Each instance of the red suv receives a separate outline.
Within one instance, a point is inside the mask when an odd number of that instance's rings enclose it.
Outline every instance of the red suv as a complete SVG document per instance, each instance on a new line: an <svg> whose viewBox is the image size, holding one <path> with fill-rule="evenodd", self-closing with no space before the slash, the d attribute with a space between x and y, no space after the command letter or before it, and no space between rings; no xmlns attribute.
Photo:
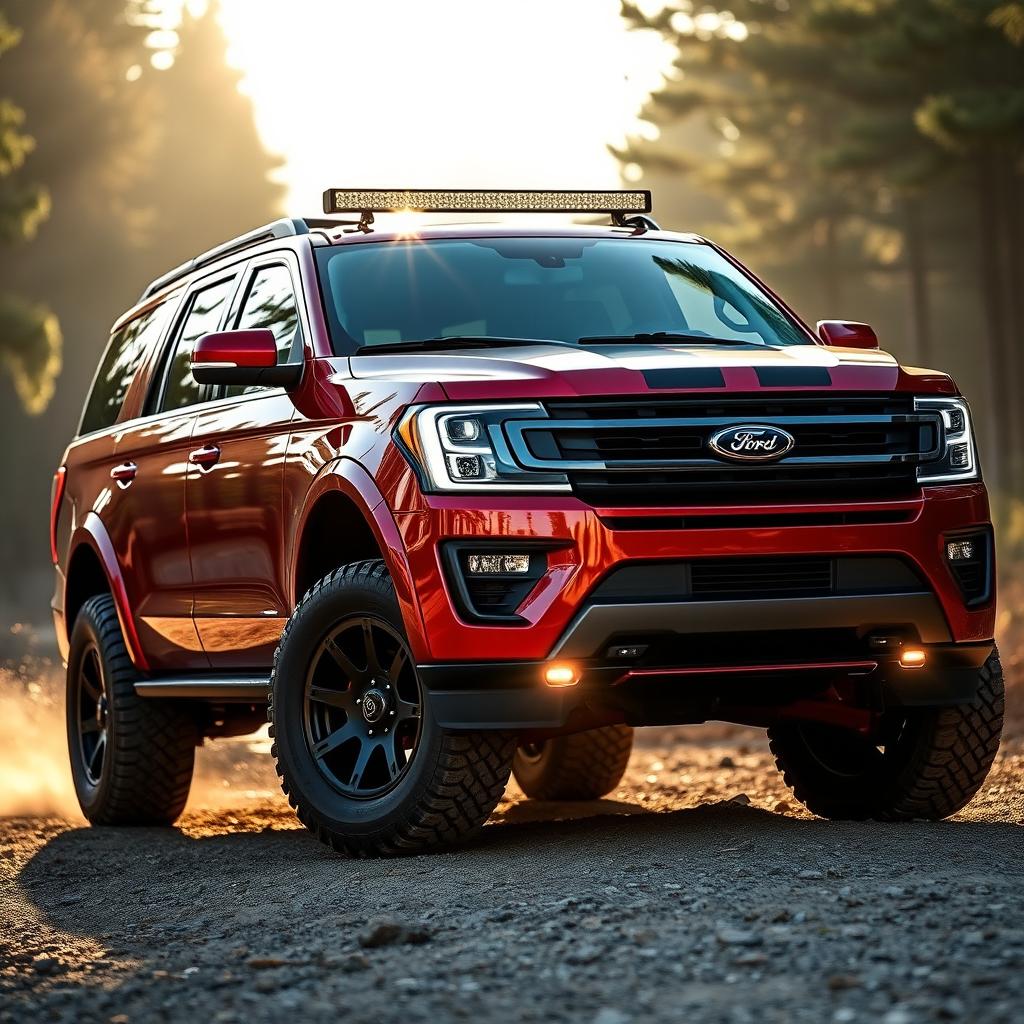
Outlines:
<svg viewBox="0 0 1024 1024"><path fill-rule="evenodd" d="M594 799L616 787L630 755L633 726L723 720L767 727L779 766L798 798L815 813L834 818L939 819L963 807L983 782L999 745L1004 690L994 641L994 543L968 406L947 374L897 365L864 324L823 321L814 332L728 253L701 237L659 231L644 194L329 191L324 208L358 219L282 220L217 247L158 279L115 324L74 439L55 478L52 507L53 611L67 671L67 730L77 794L93 823L173 822L185 804L198 742L254 730L268 712L282 785L301 819L322 841L351 854L399 853L453 844L477 830L500 798L511 770L528 797ZM373 230L373 212L407 207L424 211L532 210L611 214L609 226L453 225L390 233Z"/></svg>

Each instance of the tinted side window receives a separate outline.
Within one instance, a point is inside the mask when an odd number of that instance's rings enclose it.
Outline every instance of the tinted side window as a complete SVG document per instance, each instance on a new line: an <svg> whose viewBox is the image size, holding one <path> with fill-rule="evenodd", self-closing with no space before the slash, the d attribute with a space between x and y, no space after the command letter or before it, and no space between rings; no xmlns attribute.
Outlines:
<svg viewBox="0 0 1024 1024"><path fill-rule="evenodd" d="M80 430L81 434L107 429L116 422L127 390L149 347L157 342L172 304L163 303L121 328L111 339L102 360L84 410Z"/></svg>
<svg viewBox="0 0 1024 1024"><path fill-rule="evenodd" d="M198 403L201 398L201 387L192 376L190 364L191 353L199 338L218 329L224 306L231 294L234 280L228 279L194 294L190 299L189 310L181 327L169 361L164 392L160 407L164 411L179 409Z"/></svg>
<svg viewBox="0 0 1024 1024"><path fill-rule="evenodd" d="M290 272L286 266L278 265L257 270L251 282L236 325L236 329L269 329L273 331L277 344L279 364L302 361L302 340L298 328L298 316ZM225 389L225 398L266 390L261 387L234 385Z"/></svg>
<svg viewBox="0 0 1024 1024"><path fill-rule="evenodd" d="M264 328L272 330L277 342L279 363L297 362L301 360L301 348L296 359L292 351L298 324L296 302L289 270L284 266L272 266L257 271L247 294L237 325L237 329L253 329Z"/></svg>

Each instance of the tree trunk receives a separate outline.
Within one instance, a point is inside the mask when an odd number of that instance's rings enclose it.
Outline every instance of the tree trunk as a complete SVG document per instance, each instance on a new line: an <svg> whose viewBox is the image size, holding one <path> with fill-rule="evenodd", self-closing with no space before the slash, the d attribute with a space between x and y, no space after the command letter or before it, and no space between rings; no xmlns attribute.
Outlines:
<svg viewBox="0 0 1024 1024"><path fill-rule="evenodd" d="M1009 151L1002 154L999 169L1002 181L1001 202L1003 213L1001 224L1003 231L1003 286L1008 320L1006 377L1010 383L1011 407L1009 411L1011 426L1011 446L1010 457L1012 472L1007 487L1016 498L1024 498L1024 406L1020 399L1024 385L1024 250L1024 204L1021 200L1020 192L1024 184L1015 167L1015 154Z"/></svg>
<svg viewBox="0 0 1024 1024"><path fill-rule="evenodd" d="M928 273L927 244L922 219L921 203L919 198L913 197L904 200L904 225L906 244L906 259L909 282L908 299L908 334L911 344L912 358L917 365L927 367L933 365L930 314L928 298Z"/></svg>
<svg viewBox="0 0 1024 1024"><path fill-rule="evenodd" d="M980 154L976 163L976 196L978 204L979 286L983 304L984 358L988 367L989 393L976 407L982 414L980 418L985 425L987 474L989 483L996 497L1001 497L1001 490L1006 481L1008 449L1005 418L1009 388L1005 373L1005 357L1007 337L1007 323L1000 284L1001 271L998 239L1000 235L1000 212L995 187L994 161L990 150Z"/></svg>

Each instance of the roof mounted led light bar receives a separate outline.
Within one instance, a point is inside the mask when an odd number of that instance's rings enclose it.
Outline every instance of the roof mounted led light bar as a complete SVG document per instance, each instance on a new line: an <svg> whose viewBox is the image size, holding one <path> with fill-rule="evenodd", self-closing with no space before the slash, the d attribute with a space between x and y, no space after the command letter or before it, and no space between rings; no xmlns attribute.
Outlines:
<svg viewBox="0 0 1024 1024"><path fill-rule="evenodd" d="M323 209L326 214L411 211L435 213L602 213L616 215L631 213L647 213L651 211L651 192L647 190L615 190L593 191L565 190L519 190L327 189L323 196Z"/></svg>

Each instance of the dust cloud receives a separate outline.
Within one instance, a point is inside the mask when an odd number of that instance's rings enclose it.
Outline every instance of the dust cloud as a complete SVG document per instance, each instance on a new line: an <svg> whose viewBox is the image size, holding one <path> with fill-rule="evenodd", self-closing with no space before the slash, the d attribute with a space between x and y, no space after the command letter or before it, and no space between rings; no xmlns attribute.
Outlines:
<svg viewBox="0 0 1024 1024"><path fill-rule="evenodd" d="M0 817L24 816L59 817L78 824L84 821L74 790L68 761L64 699L64 672L62 666L49 659L29 657L15 665L0 668ZM197 752L195 775L188 805L190 810L213 809L281 797L269 750L270 745L265 728L252 736L205 743Z"/></svg>
<svg viewBox="0 0 1024 1024"><path fill-rule="evenodd" d="M68 763L62 685L63 680L57 666L29 662L12 669L0 667L0 816L56 816L83 821L75 795Z"/></svg>

